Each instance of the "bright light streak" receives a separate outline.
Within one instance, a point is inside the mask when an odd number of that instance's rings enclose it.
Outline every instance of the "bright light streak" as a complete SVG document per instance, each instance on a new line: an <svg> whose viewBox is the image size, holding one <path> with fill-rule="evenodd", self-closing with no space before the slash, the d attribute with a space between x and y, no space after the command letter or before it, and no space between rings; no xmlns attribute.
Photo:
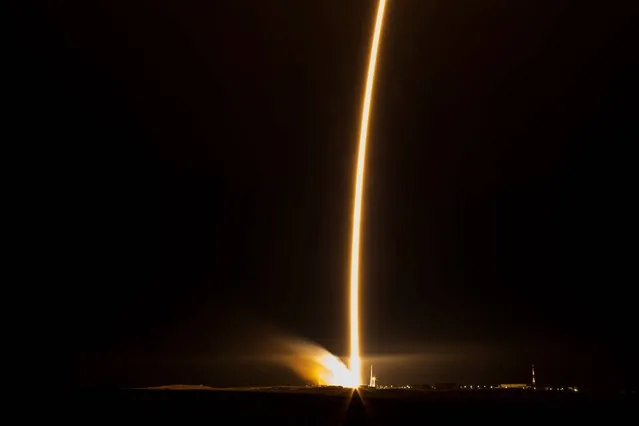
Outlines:
<svg viewBox="0 0 639 426"><path fill-rule="evenodd" d="M360 355L359 314L359 270L360 236L363 190L367 140L370 112L372 100L372 94L376 65L384 15L386 0L380 0L378 7L368 66L365 94L363 102L357 163L353 217L350 282L350 353L349 368L357 387L362 384L361 362Z"/></svg>

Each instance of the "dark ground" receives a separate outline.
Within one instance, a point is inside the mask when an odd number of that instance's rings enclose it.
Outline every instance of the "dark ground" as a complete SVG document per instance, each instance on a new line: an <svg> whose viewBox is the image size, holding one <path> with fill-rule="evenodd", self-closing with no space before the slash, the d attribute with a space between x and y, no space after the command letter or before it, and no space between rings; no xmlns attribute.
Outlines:
<svg viewBox="0 0 639 426"><path fill-rule="evenodd" d="M275 424L354 425L393 425L405 422L430 422L458 424L467 422L516 423L525 424L547 422L601 422L613 424L633 423L632 418L637 417L638 395L623 394L607 395L602 394L535 392L517 390L513 391L462 392L457 391L361 391L352 395L350 390L303 390L277 389L272 391L229 390L106 390L75 393L67 407L70 412L88 422L99 420L150 422L161 421L182 422L189 421L233 424L241 420L258 420Z"/></svg>

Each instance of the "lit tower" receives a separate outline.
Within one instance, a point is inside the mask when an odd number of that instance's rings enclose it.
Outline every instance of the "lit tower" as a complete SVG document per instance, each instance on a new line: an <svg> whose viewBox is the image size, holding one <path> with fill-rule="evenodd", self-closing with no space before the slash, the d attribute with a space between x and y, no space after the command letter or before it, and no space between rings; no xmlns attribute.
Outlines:
<svg viewBox="0 0 639 426"><path fill-rule="evenodd" d="M373 374L373 366L371 363L370 375L369 386L374 388L375 386L376 388L376 378Z"/></svg>
<svg viewBox="0 0 639 426"><path fill-rule="evenodd" d="M536 385L535 372L535 368L533 363L532 368L532 386L534 389Z"/></svg>

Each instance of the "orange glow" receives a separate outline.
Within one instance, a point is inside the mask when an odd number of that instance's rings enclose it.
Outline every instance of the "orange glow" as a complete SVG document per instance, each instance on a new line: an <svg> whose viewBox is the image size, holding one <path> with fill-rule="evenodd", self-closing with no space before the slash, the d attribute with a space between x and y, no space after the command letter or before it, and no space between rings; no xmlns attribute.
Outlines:
<svg viewBox="0 0 639 426"><path fill-rule="evenodd" d="M354 200L350 277L350 353L349 368L351 372L353 381L357 387L362 384L360 349L359 316L359 270L360 236L365 165L368 129L374 79L385 8L387 0L380 0L378 7L369 60L365 93L363 102L356 173L355 192Z"/></svg>
<svg viewBox="0 0 639 426"><path fill-rule="evenodd" d="M355 387L358 385L353 381L353 377L348 367L340 359L329 352L325 349L313 343L300 339L288 339L283 341L285 349L290 355L279 358L282 363L290 368L300 377L316 385L329 385L349 387Z"/></svg>

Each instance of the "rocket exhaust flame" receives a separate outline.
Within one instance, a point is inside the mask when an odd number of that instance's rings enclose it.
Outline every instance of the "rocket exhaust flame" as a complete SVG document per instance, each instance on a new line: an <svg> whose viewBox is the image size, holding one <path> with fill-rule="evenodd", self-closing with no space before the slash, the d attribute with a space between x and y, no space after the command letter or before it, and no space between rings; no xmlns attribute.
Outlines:
<svg viewBox="0 0 639 426"><path fill-rule="evenodd" d="M318 385L329 385L349 387L354 387L358 386L352 380L352 376L348 367L337 357L329 352L324 348L316 344L302 339L290 337L281 337L279 341L283 353L275 358L277 362L290 368L300 377L311 383Z"/></svg>
<svg viewBox="0 0 639 426"><path fill-rule="evenodd" d="M386 3L386 0L380 0L378 6L370 53L365 92L362 108L362 114L360 131L356 175L354 203L353 211L350 283L350 353L349 367L353 381L357 387L362 384L360 349L359 320L359 270L360 236L363 190L367 140L370 112L372 100L372 95L378 51Z"/></svg>

